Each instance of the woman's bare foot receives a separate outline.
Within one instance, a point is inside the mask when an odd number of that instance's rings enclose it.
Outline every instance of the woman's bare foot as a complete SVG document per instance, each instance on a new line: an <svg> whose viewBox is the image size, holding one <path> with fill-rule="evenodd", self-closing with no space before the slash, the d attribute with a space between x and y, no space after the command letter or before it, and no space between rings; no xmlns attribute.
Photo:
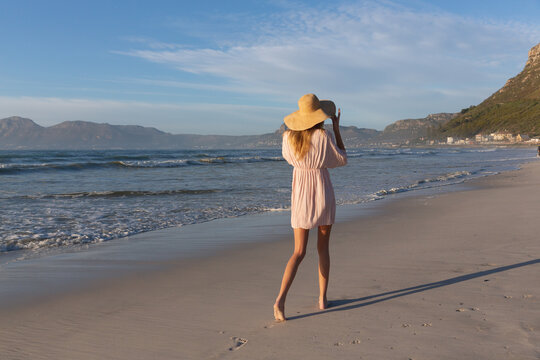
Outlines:
<svg viewBox="0 0 540 360"><path fill-rule="evenodd" d="M319 309L323 310L328 308L328 302L325 296L324 298L320 298L319 301Z"/></svg>
<svg viewBox="0 0 540 360"><path fill-rule="evenodd" d="M286 320L284 313L284 305L281 305L281 306L277 303L275 303L273 307L275 320L279 322L283 321L287 321Z"/></svg>

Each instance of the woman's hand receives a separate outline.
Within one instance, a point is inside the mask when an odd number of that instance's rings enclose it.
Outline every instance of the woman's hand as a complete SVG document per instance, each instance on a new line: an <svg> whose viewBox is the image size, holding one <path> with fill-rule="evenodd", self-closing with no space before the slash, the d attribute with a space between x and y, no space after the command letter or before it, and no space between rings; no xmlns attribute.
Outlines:
<svg viewBox="0 0 540 360"><path fill-rule="evenodd" d="M345 150L345 148L340 132L339 122L340 122L341 109L339 107L338 111L337 116L332 114L331 119L333 123L333 127L334 133L336 140L337 145L340 149Z"/></svg>
<svg viewBox="0 0 540 360"><path fill-rule="evenodd" d="M330 117L333 123L333 126L339 128L339 124L341 112L341 110L339 107L337 115L333 115Z"/></svg>

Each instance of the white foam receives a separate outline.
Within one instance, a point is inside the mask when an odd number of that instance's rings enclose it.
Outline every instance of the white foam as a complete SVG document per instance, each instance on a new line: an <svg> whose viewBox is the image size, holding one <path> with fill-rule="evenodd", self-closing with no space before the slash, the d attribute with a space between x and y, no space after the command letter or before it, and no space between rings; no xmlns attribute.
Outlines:
<svg viewBox="0 0 540 360"><path fill-rule="evenodd" d="M382 189L373 194L377 196L382 196L404 192L409 191L420 188L426 188L422 184L438 182L445 182L456 179L461 178L472 175L472 173L468 171L456 171L439 176L431 178L427 178L408 185L399 187L395 187L388 189Z"/></svg>

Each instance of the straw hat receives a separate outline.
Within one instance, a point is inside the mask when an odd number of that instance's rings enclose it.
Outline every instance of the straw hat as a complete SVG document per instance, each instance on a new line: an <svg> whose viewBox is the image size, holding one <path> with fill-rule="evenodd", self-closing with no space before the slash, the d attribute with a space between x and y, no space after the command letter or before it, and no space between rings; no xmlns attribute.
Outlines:
<svg viewBox="0 0 540 360"><path fill-rule="evenodd" d="M290 114L284 118L284 122L289 129L292 130L299 131L308 129L334 115L336 111L336 107L333 101L327 100L319 100L315 94L306 94L300 98L298 102L299 110Z"/></svg>

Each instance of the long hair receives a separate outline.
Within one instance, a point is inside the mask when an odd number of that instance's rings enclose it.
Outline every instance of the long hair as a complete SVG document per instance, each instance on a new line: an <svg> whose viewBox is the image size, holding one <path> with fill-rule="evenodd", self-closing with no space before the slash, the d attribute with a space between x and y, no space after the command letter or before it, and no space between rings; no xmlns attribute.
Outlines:
<svg viewBox="0 0 540 360"><path fill-rule="evenodd" d="M289 144L290 144L297 159L297 160L301 160L305 157L308 152L310 148L312 135L315 130L320 129L324 131L324 121L323 121L308 129L299 131L287 130Z"/></svg>

